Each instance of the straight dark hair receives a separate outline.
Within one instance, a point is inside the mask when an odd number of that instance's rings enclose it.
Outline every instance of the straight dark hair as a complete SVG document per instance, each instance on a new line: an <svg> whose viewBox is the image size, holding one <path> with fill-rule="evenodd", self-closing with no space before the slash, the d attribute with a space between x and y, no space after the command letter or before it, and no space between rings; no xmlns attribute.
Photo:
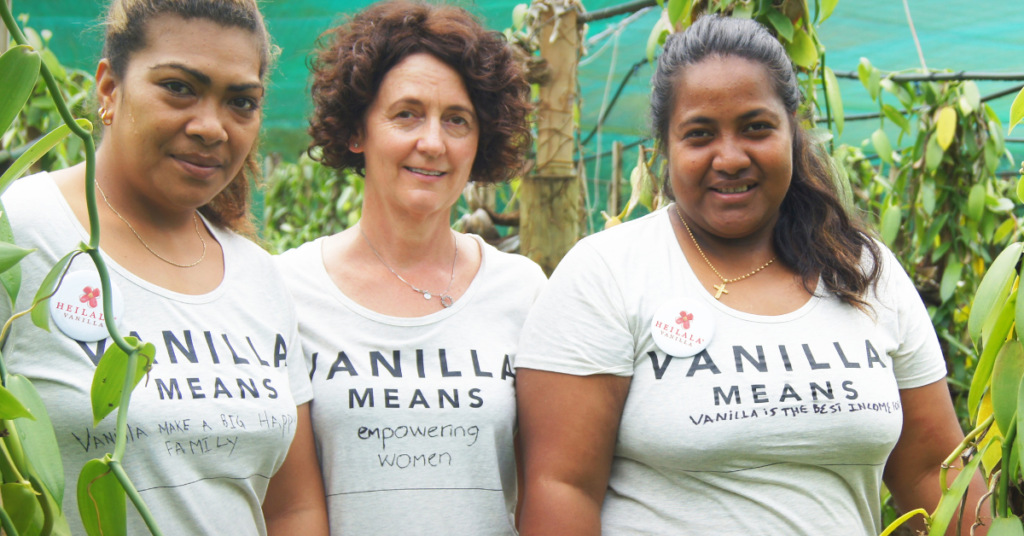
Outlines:
<svg viewBox="0 0 1024 536"><path fill-rule="evenodd" d="M675 100L676 85L688 67L708 59L732 56L745 59L764 67L772 81L774 90L789 114L793 134L792 149L793 171L790 187L782 203L773 235L774 246L779 261L799 274L808 293L819 276L827 289L844 302L865 311L869 308L864 295L876 284L880 275L881 250L862 225L849 214L841 200L838 187L828 156L821 147L812 143L796 117L802 98L792 64L783 47L762 25L754 21L709 15L701 18L683 32L669 36L652 78L651 121L661 154L667 159L668 133ZM666 172L663 190L670 198L674 199Z"/></svg>

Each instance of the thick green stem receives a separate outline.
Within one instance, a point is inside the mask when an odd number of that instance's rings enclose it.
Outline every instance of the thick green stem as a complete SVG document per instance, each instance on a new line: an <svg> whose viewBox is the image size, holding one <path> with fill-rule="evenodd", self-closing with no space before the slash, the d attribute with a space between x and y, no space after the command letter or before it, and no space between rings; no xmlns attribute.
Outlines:
<svg viewBox="0 0 1024 536"><path fill-rule="evenodd" d="M127 373L125 379L116 421L116 440L114 452L112 458L115 461L120 462L123 458L126 446L127 436L127 423L128 407L130 403L138 362L138 349L133 349L128 354Z"/></svg>
<svg viewBox="0 0 1024 536"><path fill-rule="evenodd" d="M1007 517L1010 515L1007 497L1009 482L1013 477L1013 468L1008 467L1011 456L1012 448L1017 431L1017 424L1016 419L1012 420L1008 430L1002 441L1002 464L1004 464L1001 472L999 492L997 501L999 510L1003 517Z"/></svg>
<svg viewBox="0 0 1024 536"><path fill-rule="evenodd" d="M942 464L940 468L940 484L943 494L949 489L947 483L947 474L948 470L955 462L969 445L994 422L994 415L990 415L964 438L960 444L947 458Z"/></svg>
<svg viewBox="0 0 1024 536"><path fill-rule="evenodd" d="M43 514L43 525L38 536L50 536L53 530L55 524L56 516L51 506L49 497L44 491L44 485L35 477L29 474L29 481L38 494L38 501Z"/></svg>
<svg viewBox="0 0 1024 536"><path fill-rule="evenodd" d="M0 525L8 536L18 536L19 534L14 526L12 521L6 511L0 506ZM0 0L0 3L3 3L2 0Z"/></svg>
<svg viewBox="0 0 1024 536"><path fill-rule="evenodd" d="M23 482L25 480L15 465L6 444L6 440L0 438L0 475L2 475L5 482Z"/></svg>
<svg viewBox="0 0 1024 536"><path fill-rule="evenodd" d="M825 73L826 64L825 61L825 54L822 54L821 59L821 77L823 89L825 94L824 98L826 115L827 127L831 133L833 120L828 97L828 82ZM829 141L830 153L834 153L834 139Z"/></svg>
<svg viewBox="0 0 1024 536"><path fill-rule="evenodd" d="M147 506L125 472L119 461L113 460L108 463L119 482L145 522L153 536L163 536Z"/></svg>
<svg viewBox="0 0 1024 536"><path fill-rule="evenodd" d="M6 429L9 435L3 439L9 451L10 457L14 464L16 470L21 475L28 475L28 466L23 447L15 425L12 420L1 420L2 427ZM18 480L21 482L28 482L23 476Z"/></svg>

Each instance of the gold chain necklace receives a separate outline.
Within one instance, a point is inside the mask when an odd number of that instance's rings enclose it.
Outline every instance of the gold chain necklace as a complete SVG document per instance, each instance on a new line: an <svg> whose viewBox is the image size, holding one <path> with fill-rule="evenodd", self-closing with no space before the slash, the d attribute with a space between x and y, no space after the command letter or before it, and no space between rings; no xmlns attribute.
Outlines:
<svg viewBox="0 0 1024 536"><path fill-rule="evenodd" d="M146 243L135 229L109 202L107 197L97 181L95 183L107 207L124 222L148 251L159 259L174 266L182 268L188 268L196 266L203 261L207 252L207 245L198 228L197 216L193 212L193 220L196 233L200 240L203 246L203 252L200 258L196 261L190 264L179 264L165 258L156 252Z"/></svg>
<svg viewBox="0 0 1024 536"><path fill-rule="evenodd" d="M733 283L747 278L756 274L773 263L777 256L774 256L764 264L751 272L738 278L728 279L721 275L701 249L688 225L682 215L677 204L675 210L680 220L683 224L701 256L717 276L721 279L722 283L712 287L716 289L715 299L719 299L723 293L728 294L729 292L726 288L726 283Z"/></svg>

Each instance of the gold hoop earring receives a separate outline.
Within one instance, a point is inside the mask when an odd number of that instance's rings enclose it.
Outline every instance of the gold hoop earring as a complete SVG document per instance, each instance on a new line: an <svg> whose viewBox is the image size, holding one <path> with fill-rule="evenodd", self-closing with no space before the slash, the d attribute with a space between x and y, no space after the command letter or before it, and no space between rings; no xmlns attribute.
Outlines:
<svg viewBox="0 0 1024 536"><path fill-rule="evenodd" d="M99 112L99 116L101 123L107 126L111 125L113 120L112 116L112 112L108 110L104 107L101 107L98 112Z"/></svg>

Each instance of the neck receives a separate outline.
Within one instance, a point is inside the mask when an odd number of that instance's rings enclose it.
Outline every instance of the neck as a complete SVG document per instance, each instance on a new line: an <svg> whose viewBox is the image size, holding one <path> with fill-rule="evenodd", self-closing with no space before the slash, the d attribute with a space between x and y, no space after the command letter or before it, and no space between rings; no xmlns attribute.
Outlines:
<svg viewBox="0 0 1024 536"><path fill-rule="evenodd" d="M765 262L775 256L773 232L777 219L777 215L768 223L753 233L742 237L722 237L707 231L684 213L680 211L675 215L686 218L685 222L701 250L710 258L724 264L726 260L737 259L752 260L759 263Z"/></svg>
<svg viewBox="0 0 1024 536"><path fill-rule="evenodd" d="M435 263L450 264L454 254L454 241L450 225L450 209L425 216L413 214L383 202L370 194L364 198L359 226L372 246L392 268L397 270L411 268L419 265Z"/></svg>
<svg viewBox="0 0 1024 536"><path fill-rule="evenodd" d="M142 190L129 179L135 172L125 168L108 143L101 145L97 151L96 164L96 182L102 192L97 191L97 201L101 212L109 209L103 199L103 195L116 212L136 228L172 230L183 228L190 230L194 227L193 218L198 207L174 206L159 199L150 192Z"/></svg>

